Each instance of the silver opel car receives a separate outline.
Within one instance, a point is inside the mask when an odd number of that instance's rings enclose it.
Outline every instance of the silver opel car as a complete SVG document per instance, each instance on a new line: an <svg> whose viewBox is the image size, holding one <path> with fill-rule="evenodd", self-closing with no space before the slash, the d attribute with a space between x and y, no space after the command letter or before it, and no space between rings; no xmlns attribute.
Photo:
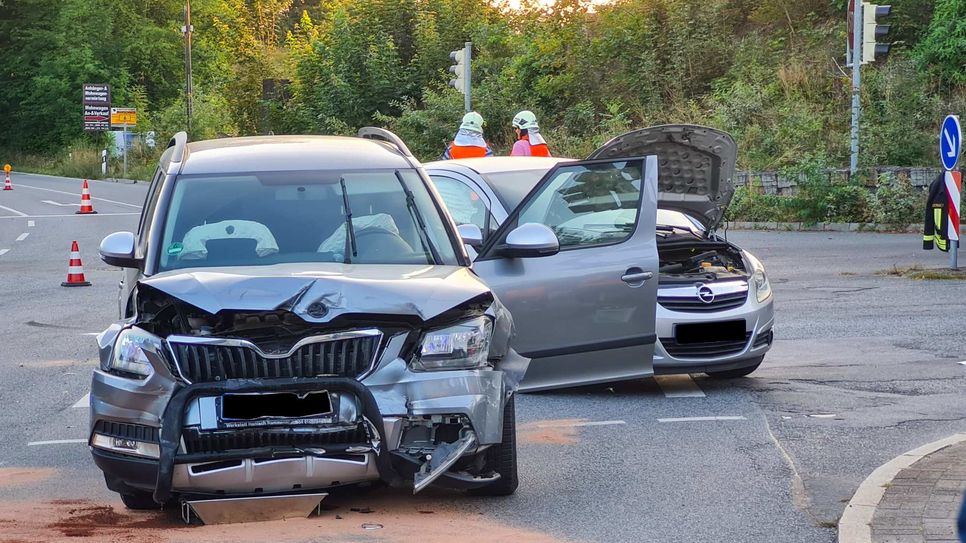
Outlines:
<svg viewBox="0 0 966 543"><path fill-rule="evenodd" d="M379 480L419 491L431 484L491 495L508 495L517 488L514 395L522 380L544 388L632 378L652 374L657 258L655 235L657 157L622 157L570 163L549 169L517 211L481 246L482 231L471 225L457 228L424 170L398 137L382 129L364 128L357 137L291 136L243 138L188 143L183 132L172 140L149 187L137 233L117 232L102 240L101 259L124 270L119 296L120 319L98 336L100 367L92 375L90 449L107 482L130 508L153 508L179 499L199 507L202 502L298 495L332 487ZM481 247L475 270L463 246ZM525 334L514 337L514 318L525 323ZM513 318L501 299L504 295L515 308ZM600 264L587 274L587 259Z"/></svg>
<svg viewBox="0 0 966 543"><path fill-rule="evenodd" d="M657 342L654 349L653 370L660 374L704 372L713 377L731 378L745 376L757 369L772 344L774 318L771 288L762 263L750 253L734 245L716 233L733 193L732 180L737 151L733 139L724 132L700 126L670 125L641 129L616 138L591 155L590 160L635 155L657 155L659 162L657 227L657 249L660 257L656 317ZM570 159L525 157L495 157L432 162L424 165L457 224L478 226L485 240L509 218L548 171L569 163ZM566 223L566 231L552 221L546 222L563 240L575 227L588 234L634 218L631 211L621 204L618 192L601 195L597 204L607 208L583 220ZM489 267L477 264L476 270L506 302L515 316L520 316L508 282L491 280ZM605 261L587 257L581 266L587 277L574 276L574 285L590 279ZM528 324L518 321L521 336L527 335ZM622 246L621 251L644 251L638 246ZM520 341L515 345L526 355L526 346ZM534 381L528 378L522 388L529 389ZM530 279L519 273L515 278L521 282Z"/></svg>

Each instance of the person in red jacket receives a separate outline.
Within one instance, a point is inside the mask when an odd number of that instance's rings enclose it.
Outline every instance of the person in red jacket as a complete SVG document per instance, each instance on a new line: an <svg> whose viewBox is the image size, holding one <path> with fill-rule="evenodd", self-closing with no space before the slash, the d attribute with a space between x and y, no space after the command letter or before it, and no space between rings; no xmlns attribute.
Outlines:
<svg viewBox="0 0 966 543"><path fill-rule="evenodd" d="M459 129L454 139L445 150L442 158L446 160L453 159L483 157L492 156L492 151L483 137L483 131L484 121L481 115L476 112L470 112L464 115Z"/></svg>
<svg viewBox="0 0 966 543"><path fill-rule="evenodd" d="M548 157L552 156L544 139L540 133L538 124L535 115L531 111L525 110L518 113L513 119L512 124L517 136L517 141L515 142L511 151L511 156L537 156Z"/></svg>

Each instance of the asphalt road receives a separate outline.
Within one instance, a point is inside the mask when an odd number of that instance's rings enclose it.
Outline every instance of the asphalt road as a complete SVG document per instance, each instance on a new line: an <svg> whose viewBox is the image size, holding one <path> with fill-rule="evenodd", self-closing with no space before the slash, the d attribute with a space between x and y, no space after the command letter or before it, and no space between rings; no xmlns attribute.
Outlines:
<svg viewBox="0 0 966 543"><path fill-rule="evenodd" d="M87 438L86 393L97 356L92 336L115 319L118 271L100 262L96 250L101 237L118 230L135 230L146 186L92 181L96 216L73 215L80 200L80 181L14 173L15 191L0 194L0 406L0 540L46 541L68 536L66 526L87 522L89 540L155 539L176 541L259 540L394 541L491 541L828 542L835 541L834 524L855 488L878 465L916 446L966 429L964 387L966 344L959 337L959 310L966 288L962 282L917 281L876 274L897 265L942 266L946 254L922 252L917 235L732 232L729 237L754 253L766 264L776 295L777 339L762 368L747 379L717 382L699 374L522 396L518 400L521 488L507 499L480 499L436 491L414 498L403 492L380 489L329 498L321 519L247 526L241 533L178 527L174 511L134 524L116 516L79 518L77 512L107 505L124 513L115 495L107 491L83 441ZM78 240L90 288L61 288L72 240ZM370 507L374 513L350 511L352 504Z"/></svg>

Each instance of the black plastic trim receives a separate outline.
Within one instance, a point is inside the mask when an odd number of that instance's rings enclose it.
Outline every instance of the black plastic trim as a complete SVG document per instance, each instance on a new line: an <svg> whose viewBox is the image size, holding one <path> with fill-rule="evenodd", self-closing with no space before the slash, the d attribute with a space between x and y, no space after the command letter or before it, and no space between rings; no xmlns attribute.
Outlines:
<svg viewBox="0 0 966 543"><path fill-rule="evenodd" d="M324 378L308 378L260 380L236 380L188 385L176 391L168 403L162 418L160 441L160 456L154 498L157 503L164 504L171 496L174 465L177 461L183 426L184 413L190 401L199 396L229 393L249 393L273 391L306 392L322 390L355 394L361 404L363 414L380 434L385 431L383 420L373 395L365 385L353 379L332 377ZM401 486L402 482L392 465L390 456L385 447L386 441L385 436L379 435L383 446L376 451L376 466L382 479L392 486ZM222 459L215 455L209 455L206 459L213 460Z"/></svg>
<svg viewBox="0 0 966 543"><path fill-rule="evenodd" d="M565 355L570 354L577 354L621 348L654 344L657 340L656 334L649 334L640 336L597 342L580 344L563 347L533 351L525 353L518 353L522 356L529 358L541 358Z"/></svg>

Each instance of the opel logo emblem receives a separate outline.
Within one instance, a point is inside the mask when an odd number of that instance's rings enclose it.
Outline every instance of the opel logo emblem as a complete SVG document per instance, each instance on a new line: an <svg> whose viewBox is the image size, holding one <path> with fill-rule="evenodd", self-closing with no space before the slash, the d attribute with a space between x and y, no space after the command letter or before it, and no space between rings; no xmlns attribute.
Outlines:
<svg viewBox="0 0 966 543"><path fill-rule="evenodd" d="M706 285L703 285L697 288L697 295L700 300L706 304L710 304L714 302L715 296L714 292Z"/></svg>

